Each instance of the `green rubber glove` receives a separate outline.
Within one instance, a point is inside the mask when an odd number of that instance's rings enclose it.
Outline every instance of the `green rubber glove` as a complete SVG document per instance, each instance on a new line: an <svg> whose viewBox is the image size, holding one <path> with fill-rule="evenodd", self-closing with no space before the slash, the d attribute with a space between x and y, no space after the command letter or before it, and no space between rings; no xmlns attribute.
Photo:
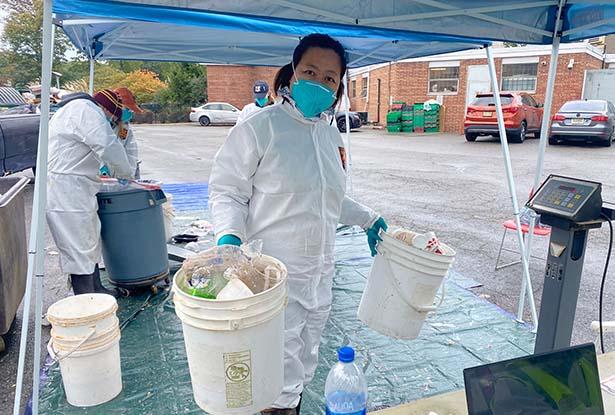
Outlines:
<svg viewBox="0 0 615 415"><path fill-rule="evenodd" d="M372 257L376 255L377 251L376 249L378 242L383 240L378 236L381 229L385 231L389 228L385 221L381 216L366 232L371 253Z"/></svg>
<svg viewBox="0 0 615 415"><path fill-rule="evenodd" d="M218 246L225 245L232 245L239 246L241 245L241 241L237 236L229 234L223 236L218 240L217 244Z"/></svg>

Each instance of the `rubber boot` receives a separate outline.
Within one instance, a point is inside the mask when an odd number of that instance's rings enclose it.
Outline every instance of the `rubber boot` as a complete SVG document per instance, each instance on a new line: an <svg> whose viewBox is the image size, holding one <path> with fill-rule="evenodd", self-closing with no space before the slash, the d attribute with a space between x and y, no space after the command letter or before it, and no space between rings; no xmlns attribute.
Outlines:
<svg viewBox="0 0 615 415"><path fill-rule="evenodd" d="M71 283L74 294L76 295L92 293L100 293L112 295L117 298L121 296L121 293L117 289L110 290L106 289L102 284L100 280L100 274L98 264L96 264L94 272L91 274L71 274Z"/></svg>
<svg viewBox="0 0 615 415"><path fill-rule="evenodd" d="M99 268L97 263L93 274L93 278L94 292L98 293L102 293L114 296L116 298L122 297L122 292L116 288L108 289L103 286L100 277L100 273Z"/></svg>
<svg viewBox="0 0 615 415"><path fill-rule="evenodd" d="M297 415L296 409L294 408L282 409L272 408L270 409L262 410L261 415Z"/></svg>

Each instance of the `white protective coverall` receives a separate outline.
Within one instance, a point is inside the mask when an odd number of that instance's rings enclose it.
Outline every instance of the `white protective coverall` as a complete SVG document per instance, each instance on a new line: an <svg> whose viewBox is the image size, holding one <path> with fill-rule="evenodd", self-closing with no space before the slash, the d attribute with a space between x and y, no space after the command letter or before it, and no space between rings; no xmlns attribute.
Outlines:
<svg viewBox="0 0 615 415"><path fill-rule="evenodd" d="M120 139L120 141L124 146L129 163L134 176L136 176L136 173L138 165L138 149L135 137L132 129L130 124L125 124L124 127L128 131L127 135L125 139ZM113 129L118 133L119 129L119 126Z"/></svg>
<svg viewBox="0 0 615 415"><path fill-rule="evenodd" d="M343 141L337 129L331 126L323 119L306 119L288 99L263 109L232 129L227 139L215 157L209 184L211 210L216 231L216 240L227 234L237 235L243 242L259 239L263 240L263 253L278 258L287 266L289 277L289 301L285 316L285 376L283 393L273 405L278 408L295 408L305 385L312 380L317 364L320 339L331 309L334 266L334 247L338 223L369 228L379 216L374 211L345 196L346 177L342 162Z"/></svg>
<svg viewBox="0 0 615 415"><path fill-rule="evenodd" d="M94 103L85 99L78 99L68 103L57 111L49 122L49 163L47 219L50 230L60 253L60 261L63 272L71 274L91 274L101 257L100 235L101 225L97 214L98 206L96 195L100 187L99 168L106 164L115 177L132 178L134 171L130 164L124 147L120 142L107 119L103 110Z"/></svg>
<svg viewBox="0 0 615 415"><path fill-rule="evenodd" d="M255 103L254 102L244 106L238 117L237 122L237 124L246 120L249 116L258 111L262 109L262 107L260 107Z"/></svg>

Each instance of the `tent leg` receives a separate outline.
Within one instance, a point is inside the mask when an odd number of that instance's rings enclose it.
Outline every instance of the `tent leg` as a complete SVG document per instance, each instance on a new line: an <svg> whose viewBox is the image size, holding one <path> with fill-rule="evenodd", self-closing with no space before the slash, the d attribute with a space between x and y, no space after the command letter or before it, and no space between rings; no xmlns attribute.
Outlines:
<svg viewBox="0 0 615 415"><path fill-rule="evenodd" d="M92 57L89 60L89 86L88 93L93 96L94 90L94 65L95 61Z"/></svg>
<svg viewBox="0 0 615 415"><path fill-rule="evenodd" d="M30 233L26 295L24 305L18 372L13 414L20 415L20 410L26 352L27 337L29 321L29 315L33 276L36 268L35 325L34 359L33 364L33 393L32 414L37 415L38 411L39 386L41 347L41 324L43 291L42 293L45 255L44 249L45 225L44 215L46 203L48 132L50 105L49 101L51 81L52 57L52 0L44 0L43 17L43 37L41 101L41 110L38 149L37 156L37 179L35 183L31 228Z"/></svg>
<svg viewBox="0 0 615 415"><path fill-rule="evenodd" d="M345 121L346 127L345 136L347 155L347 175L349 182L349 194L352 195L353 193L352 170L352 159L350 147L350 132L351 128L349 116L350 105L348 91L348 71L343 78L344 92L344 101Z"/></svg>
<svg viewBox="0 0 615 415"><path fill-rule="evenodd" d="M559 0L558 8L554 31L547 84L541 127L541 131L535 178L531 192L533 194L540 184L544 162L544 158L548 136L555 79L557 71L557 66L561 36L560 32L562 23L562 13L566 0ZM529 228L529 237L526 252L524 252L525 257L529 260L531 253L532 238L536 223L535 215L532 215ZM518 306L518 311L517 315L519 321L522 318L525 300L525 281L524 279Z"/></svg>
<svg viewBox="0 0 615 415"><path fill-rule="evenodd" d="M496 111L501 144L505 165L506 175L517 229L516 233L520 249L524 278L527 284L528 293L530 293L530 303L534 327L536 327L538 322L531 285L528 261L524 254L525 250L525 245L521 228L519 208L516 193L511 161L503 115L500 93L492 50L488 45L485 48L487 56L492 88L496 106Z"/></svg>

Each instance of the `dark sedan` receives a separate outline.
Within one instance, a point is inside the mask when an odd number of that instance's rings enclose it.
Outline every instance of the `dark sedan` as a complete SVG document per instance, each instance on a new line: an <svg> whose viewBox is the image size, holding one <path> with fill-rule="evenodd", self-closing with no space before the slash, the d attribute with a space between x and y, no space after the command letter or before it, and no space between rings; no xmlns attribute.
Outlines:
<svg viewBox="0 0 615 415"><path fill-rule="evenodd" d="M350 126L351 126L350 130L356 129L361 127L362 123L360 116L357 112L350 111L348 114L349 118ZM346 121L345 112L341 111L342 112L336 112L335 116L337 125L340 132L346 132Z"/></svg>
<svg viewBox="0 0 615 415"><path fill-rule="evenodd" d="M566 102L557 113L552 118L552 123L549 138L549 144L554 145L562 141L591 142L596 142L604 146L610 147L615 137L615 107L611 102L604 100L580 100Z"/></svg>

